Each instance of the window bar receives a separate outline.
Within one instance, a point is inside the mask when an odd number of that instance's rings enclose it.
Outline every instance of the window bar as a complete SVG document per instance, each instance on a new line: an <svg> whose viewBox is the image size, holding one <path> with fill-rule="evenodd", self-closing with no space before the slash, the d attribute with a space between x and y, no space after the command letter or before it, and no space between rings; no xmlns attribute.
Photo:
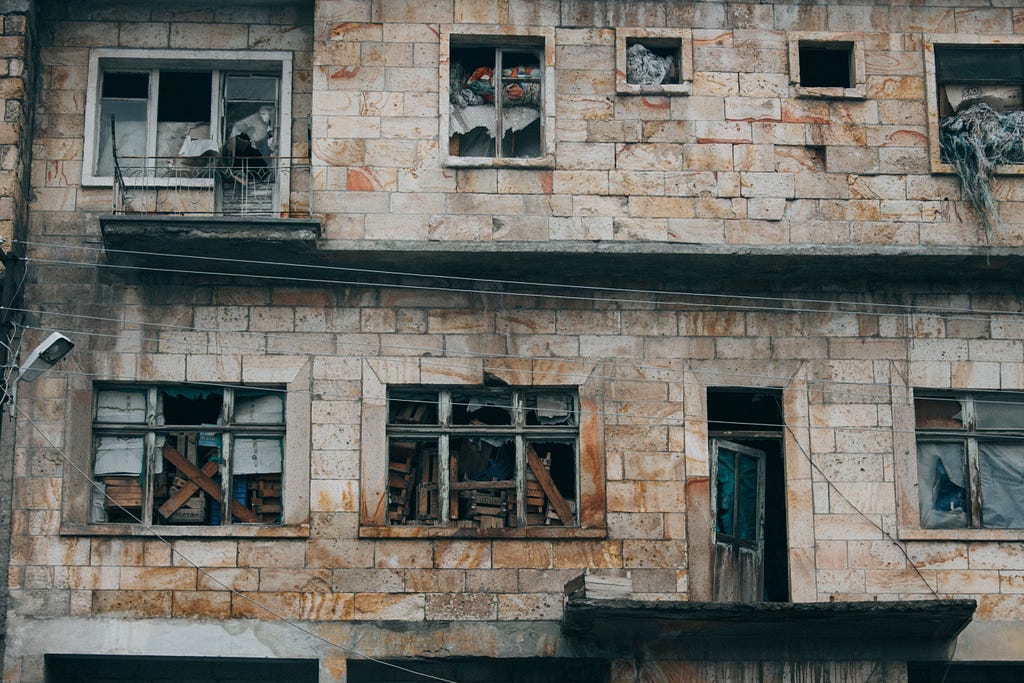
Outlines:
<svg viewBox="0 0 1024 683"><path fill-rule="evenodd" d="M515 429L516 465L515 473L516 493L516 526L522 528L527 527L526 508L526 470L527 466L526 445L526 438L523 432L525 423L524 393L516 390L512 395L513 424Z"/></svg>
<svg viewBox="0 0 1024 683"><path fill-rule="evenodd" d="M495 64L492 82L494 90L495 112L495 128L494 132L495 136L495 158L503 158L503 139L504 135L503 114L503 96L504 86L502 72L503 67L502 50L500 47L495 47Z"/></svg>
<svg viewBox="0 0 1024 683"><path fill-rule="evenodd" d="M220 435L221 444L219 469L221 474L221 525L231 525L233 521L232 517L233 483L233 472L231 456L233 443L233 433L223 431ZM221 424L232 425L234 421L234 393L232 389L224 388L222 396Z"/></svg>
<svg viewBox="0 0 1024 683"><path fill-rule="evenodd" d="M163 458L162 453L156 446L156 431L152 428L159 423L159 393L157 387L153 386L147 389L146 410L146 423L147 429L144 435L144 468L142 485L143 489L141 518L143 523L147 525L153 525L154 481L154 471Z"/></svg>
<svg viewBox="0 0 1024 683"><path fill-rule="evenodd" d="M439 396L439 419L441 430L438 441L437 468L437 482L438 526L448 526L450 522L450 468L449 463L450 439L449 432L452 420L452 404L450 391L440 391Z"/></svg>

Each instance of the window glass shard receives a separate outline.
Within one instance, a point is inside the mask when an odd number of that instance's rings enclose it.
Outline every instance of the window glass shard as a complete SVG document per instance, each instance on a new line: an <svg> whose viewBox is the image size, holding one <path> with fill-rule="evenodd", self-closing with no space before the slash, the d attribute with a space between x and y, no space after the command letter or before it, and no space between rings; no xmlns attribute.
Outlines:
<svg viewBox="0 0 1024 683"><path fill-rule="evenodd" d="M917 447L920 515L922 528L963 528L968 526L968 510L966 494L967 485L963 443L959 442L939 443L935 442L919 442Z"/></svg>
<svg viewBox="0 0 1024 683"><path fill-rule="evenodd" d="M981 526L988 528L1024 528L1024 444L997 442L983 442L978 445L982 487L983 493Z"/></svg>
<svg viewBox="0 0 1024 683"><path fill-rule="evenodd" d="M977 429L1024 429L1024 396L1006 393L1007 394L981 394L975 400L975 425Z"/></svg>

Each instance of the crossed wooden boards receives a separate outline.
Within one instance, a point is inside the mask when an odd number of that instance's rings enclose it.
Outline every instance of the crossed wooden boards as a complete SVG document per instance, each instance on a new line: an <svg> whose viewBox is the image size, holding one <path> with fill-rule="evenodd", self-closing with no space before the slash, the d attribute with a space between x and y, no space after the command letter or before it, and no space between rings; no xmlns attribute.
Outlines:
<svg viewBox="0 0 1024 683"><path fill-rule="evenodd" d="M218 472L219 464L211 459L200 468L193 464L173 447L165 445L162 450L163 457L188 479L187 483L165 502L157 511L165 518L168 518L183 505L200 489L206 492L216 501L223 504L223 496L221 486L210 478ZM241 521L257 523L262 521L257 514L232 498L230 502L231 513Z"/></svg>

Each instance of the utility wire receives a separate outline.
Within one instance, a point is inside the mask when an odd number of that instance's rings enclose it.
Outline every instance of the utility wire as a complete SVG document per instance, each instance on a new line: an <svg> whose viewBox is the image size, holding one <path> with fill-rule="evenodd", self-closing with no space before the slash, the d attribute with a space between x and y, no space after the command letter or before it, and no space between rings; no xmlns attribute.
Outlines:
<svg viewBox="0 0 1024 683"><path fill-rule="evenodd" d="M75 473L84 479L95 489L100 491L108 501L112 503L157 540L167 546L172 554L177 556L197 570L198 573L233 596L244 600L290 627L329 646L347 653L402 672L445 683L458 683L451 680L416 671L375 657L333 641L307 628L270 607L228 585L209 572L175 546L171 541L152 526L145 524L143 520L116 501L97 482L66 454L62 448L58 447L32 418L19 406L15 405L15 409L33 428Z"/></svg>
<svg viewBox="0 0 1024 683"><path fill-rule="evenodd" d="M950 319L977 320L986 315L1024 316L1024 311L1015 311L875 302L860 302L779 296L760 296L579 285L569 285L546 282L490 279L312 264L304 264L184 255L170 253L117 250L39 242L21 242L46 247L113 253L258 266L262 268L285 267L330 272L345 272L377 277L381 276L488 284L505 287L512 286L545 289L591 292L589 296L485 289L471 286L458 287L385 282L373 280L340 280L336 279L178 268L171 268L43 258L31 258L32 262L56 265L241 278L321 285L379 287L485 295L612 303L650 304L670 306L711 307L729 310L782 312L789 313L841 313L884 316L912 313L924 309L927 315L939 315ZM735 301L766 302L788 302L812 307L775 306L728 303ZM600 292L635 295L628 298L596 296ZM665 297L692 298L700 302L676 301ZM852 307L867 306L871 309L854 308L837 310L831 307ZM727 303L707 303L720 300ZM636 298L641 295L654 298Z"/></svg>

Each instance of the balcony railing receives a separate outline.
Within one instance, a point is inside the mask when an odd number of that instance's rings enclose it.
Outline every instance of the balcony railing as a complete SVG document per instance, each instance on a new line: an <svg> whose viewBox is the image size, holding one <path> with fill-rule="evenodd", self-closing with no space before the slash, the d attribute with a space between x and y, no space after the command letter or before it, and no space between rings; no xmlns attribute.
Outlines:
<svg viewBox="0 0 1024 683"><path fill-rule="evenodd" d="M264 157L229 158L220 156L188 157L136 157L117 156L114 160L113 214L152 214L273 217L310 217L312 213L312 188L309 159L304 158Z"/></svg>

